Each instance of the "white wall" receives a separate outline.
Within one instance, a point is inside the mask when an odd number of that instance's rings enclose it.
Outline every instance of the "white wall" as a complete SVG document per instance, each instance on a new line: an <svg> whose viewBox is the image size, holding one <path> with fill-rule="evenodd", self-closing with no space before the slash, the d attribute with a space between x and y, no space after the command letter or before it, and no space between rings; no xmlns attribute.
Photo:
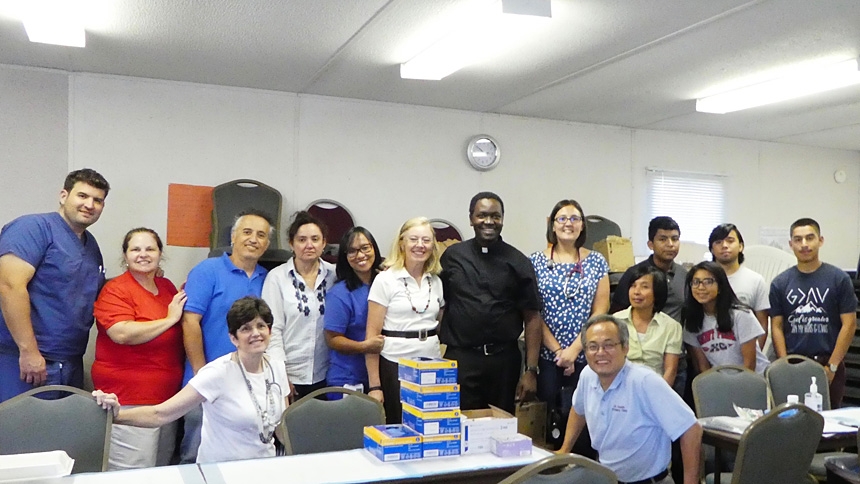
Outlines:
<svg viewBox="0 0 860 484"><path fill-rule="evenodd" d="M61 72L0 66L0 181L0 227L20 214L56 210L63 181L68 169L68 75Z"/></svg>
<svg viewBox="0 0 860 484"><path fill-rule="evenodd" d="M759 226L786 226L799 216L812 216L820 220L827 243L821 252L824 259L846 268L856 267L860 229L860 153L683 134L579 124L402 105L193 84L86 74L69 74L68 168L92 167L103 173L113 186L102 220L93 227L108 262L109 274L118 272L120 238L131 226L148 225L163 234L166 230L167 185L171 183L214 185L237 178L254 178L276 187L284 196L284 228L290 213L319 198L333 198L350 207L358 223L369 227L386 251L398 225L416 214L448 219L470 236L467 212L469 198L479 190L497 191L506 202L505 238L526 253L545 247L544 222L553 204L561 198L578 198L587 213L601 214L618 222L624 233L642 247L647 225L644 179L646 167L726 174L729 195L728 218L742 228L748 244L757 243ZM497 137L504 151L500 165L489 173L476 172L467 165L464 154L467 139L483 132ZM0 97L39 97L42 93L21 80L31 74L25 70L0 68ZM167 276L180 283L191 266L206 256L206 250L169 247ZM30 115L21 106L0 112L0 126ZM23 188L0 192L0 205L30 192ZM838 186L831 176L837 168L845 170L849 180ZM63 174L52 174L47 184L59 186ZM20 81L7 89L6 77ZM12 157L16 170L25 168Z"/></svg>

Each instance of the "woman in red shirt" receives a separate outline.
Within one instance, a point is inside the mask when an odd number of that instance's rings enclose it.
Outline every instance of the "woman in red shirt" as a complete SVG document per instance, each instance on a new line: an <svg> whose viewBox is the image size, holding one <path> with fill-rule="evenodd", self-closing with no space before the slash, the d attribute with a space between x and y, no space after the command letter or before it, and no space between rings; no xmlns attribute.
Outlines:
<svg viewBox="0 0 860 484"><path fill-rule="evenodd" d="M128 271L106 283L93 307L98 329L95 359L92 368L92 379L95 387L118 395L120 400L131 405L152 405L162 403L180 390L183 376L184 352L180 321L186 298L185 291L178 291L172 282L165 278L157 276L162 255L163 244L157 233L149 228L136 228L127 233L122 244L124 265ZM147 429L121 425L113 425L109 463L110 470L168 465L173 452L176 428L175 423L158 429Z"/></svg>

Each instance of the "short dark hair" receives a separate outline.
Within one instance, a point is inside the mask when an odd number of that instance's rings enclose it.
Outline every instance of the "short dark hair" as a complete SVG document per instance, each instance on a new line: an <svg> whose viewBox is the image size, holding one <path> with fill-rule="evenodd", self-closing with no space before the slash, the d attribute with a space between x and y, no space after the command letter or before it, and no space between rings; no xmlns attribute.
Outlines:
<svg viewBox="0 0 860 484"><path fill-rule="evenodd" d="M658 230L668 230L666 231L676 230L680 233L680 228L677 222L672 218L668 216L657 216L650 221L648 231L648 240L653 242Z"/></svg>
<svg viewBox="0 0 860 484"><path fill-rule="evenodd" d="M623 347L628 347L629 343L629 331L626 323L620 319L608 314L599 314L589 318L582 328L581 333L583 336L582 341L583 347L586 345L585 336L588 329L594 325L601 323L608 322L615 324L618 329L619 339Z"/></svg>
<svg viewBox="0 0 860 484"><path fill-rule="evenodd" d="M87 168L71 171L65 179L63 189L67 192L71 192L77 182L82 182L96 188L104 191L106 197L110 189L110 186L106 179L100 174L94 170Z"/></svg>
<svg viewBox="0 0 860 484"><path fill-rule="evenodd" d="M790 236L793 235L794 228L805 226L812 226L820 237L821 233L820 226L817 221L811 218L805 217L807 218L801 218L792 223L790 227Z"/></svg>
<svg viewBox="0 0 860 484"><path fill-rule="evenodd" d="M635 282L639 279L646 276L651 275L653 283L654 303L654 314L658 313L664 308L668 298L668 283L667 278L664 272L653 265L647 264L633 266L632 276L628 287L632 287Z"/></svg>
<svg viewBox="0 0 860 484"><path fill-rule="evenodd" d="M725 223L719 225L713 229L709 237L709 250L712 254L712 260L716 261L716 257L714 256L712 247L715 242L726 239L733 230L737 233L738 241L742 244L744 244L744 240L739 230L735 224L729 223ZM743 263L745 258L742 250L739 254L738 259L739 264Z"/></svg>
<svg viewBox="0 0 860 484"><path fill-rule="evenodd" d="M582 247L585 243L587 230L586 224L585 215L581 206L576 200L570 199L566 199L558 202L553 208L548 219L546 237L547 241L552 245L556 245L558 242L554 229L555 217L558 211L567 206L572 206L576 208L582 218L582 225L581 232L574 245L577 249Z"/></svg>
<svg viewBox="0 0 860 484"><path fill-rule="evenodd" d="M298 211L293 215L293 219L287 231L288 241L291 244L299 229L303 226L310 224L316 225L320 230L324 240L327 240L327 229L324 223L319 219L306 211Z"/></svg>
<svg viewBox="0 0 860 484"><path fill-rule="evenodd" d="M231 306L227 313L226 319L229 333L235 337L239 329L245 324L259 317L265 322L271 330L273 323L273 315L268 305L263 299L250 296L246 296L235 301Z"/></svg>
<svg viewBox="0 0 860 484"><path fill-rule="evenodd" d="M499 195L492 192L487 191L483 191L478 193L472 197L469 207L469 216L471 217L474 211L477 202L482 199L490 199L498 201L501 207L501 211L504 216L504 203Z"/></svg>
<svg viewBox="0 0 860 484"><path fill-rule="evenodd" d="M370 231L365 228L360 226L356 226L351 228L345 233L340 242L336 267L337 281L345 281L348 290L353 291L361 287L363 283L350 265L348 260L347 253L358 235L363 235L369 241L373 248L375 256L371 268L371 284L380 270L383 260L377 243Z"/></svg>
<svg viewBox="0 0 860 484"><path fill-rule="evenodd" d="M139 227L130 230L125 236L122 243L122 249L123 253L127 252L130 240L135 234L142 233L146 233L152 235L156 242L159 251L163 251L163 245L162 241L157 233L152 229L147 228L143 227Z"/></svg>

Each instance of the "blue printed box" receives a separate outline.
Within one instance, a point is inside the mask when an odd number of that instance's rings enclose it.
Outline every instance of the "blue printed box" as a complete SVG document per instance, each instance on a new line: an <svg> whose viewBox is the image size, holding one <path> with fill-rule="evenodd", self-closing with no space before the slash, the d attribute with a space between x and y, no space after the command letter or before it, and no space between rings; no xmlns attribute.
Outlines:
<svg viewBox="0 0 860 484"><path fill-rule="evenodd" d="M442 435L426 436L423 437L423 458L433 457L456 456L461 455L461 441L460 434L440 434Z"/></svg>
<svg viewBox="0 0 860 484"><path fill-rule="evenodd" d="M418 459L422 458L422 436L413 430L403 425L379 425L377 426L369 426L364 428L364 448L383 462L391 462Z"/></svg>
<svg viewBox="0 0 860 484"><path fill-rule="evenodd" d="M459 408L430 411L426 411L404 404L402 414L402 420L403 424L423 435L456 434L460 434L460 412Z"/></svg>
<svg viewBox="0 0 860 484"><path fill-rule="evenodd" d="M459 385L420 385L405 381L400 381L400 396L402 402L422 410L435 410L449 408L456 408L460 406L460 392Z"/></svg>
<svg viewBox="0 0 860 484"><path fill-rule="evenodd" d="M422 385L457 384L457 362L453 360L448 360L441 358L413 357L415 358L401 358L399 361L399 379L404 381Z"/></svg>

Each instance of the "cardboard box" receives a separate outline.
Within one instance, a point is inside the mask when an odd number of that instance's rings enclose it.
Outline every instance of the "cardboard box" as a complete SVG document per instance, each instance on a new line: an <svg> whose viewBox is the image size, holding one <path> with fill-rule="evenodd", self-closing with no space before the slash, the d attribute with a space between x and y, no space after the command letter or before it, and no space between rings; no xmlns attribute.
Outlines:
<svg viewBox="0 0 860 484"><path fill-rule="evenodd" d="M403 425L379 425L377 426L369 426L364 428L364 448L383 462L389 462L418 459L422 458L422 437L415 431Z"/></svg>
<svg viewBox="0 0 860 484"><path fill-rule="evenodd" d="M448 434L456 434L461 432L461 422L460 418L461 414L459 408L428 411L422 410L403 403L402 420L403 424L415 431L425 436L431 435Z"/></svg>
<svg viewBox="0 0 860 484"><path fill-rule="evenodd" d="M626 238L615 236L609 236L605 239L594 243L593 248L605 257L609 265L609 272L624 272L635 263L633 252L632 242Z"/></svg>
<svg viewBox="0 0 860 484"><path fill-rule="evenodd" d="M400 393L402 402L419 409L424 410L433 410L449 408L458 408L460 405L460 390L459 385L420 385L402 380L400 383L401 388Z"/></svg>
<svg viewBox="0 0 860 484"><path fill-rule="evenodd" d="M422 385L457 384L457 362L453 360L448 360L441 358L413 357L415 358L400 358L398 372L400 380Z"/></svg>
<svg viewBox="0 0 860 484"><path fill-rule="evenodd" d="M531 438L534 445L539 446L545 445L546 441L546 433L547 407L545 402L532 401L523 403L517 406L516 411L516 415L518 423L517 432Z"/></svg>
<svg viewBox="0 0 860 484"><path fill-rule="evenodd" d="M490 440L492 436L511 436L517 434L517 419L512 415L496 407L491 407L487 409L462 411L461 425L462 454L468 454L487 453L491 451Z"/></svg>
<svg viewBox="0 0 860 484"><path fill-rule="evenodd" d="M517 457L532 455L532 440L527 436L520 434L516 434L511 436L494 436L490 438L491 452L500 457Z"/></svg>
<svg viewBox="0 0 860 484"><path fill-rule="evenodd" d="M456 456L461 454L461 434L457 434L446 434L431 436L423 436L423 458L433 457Z"/></svg>

